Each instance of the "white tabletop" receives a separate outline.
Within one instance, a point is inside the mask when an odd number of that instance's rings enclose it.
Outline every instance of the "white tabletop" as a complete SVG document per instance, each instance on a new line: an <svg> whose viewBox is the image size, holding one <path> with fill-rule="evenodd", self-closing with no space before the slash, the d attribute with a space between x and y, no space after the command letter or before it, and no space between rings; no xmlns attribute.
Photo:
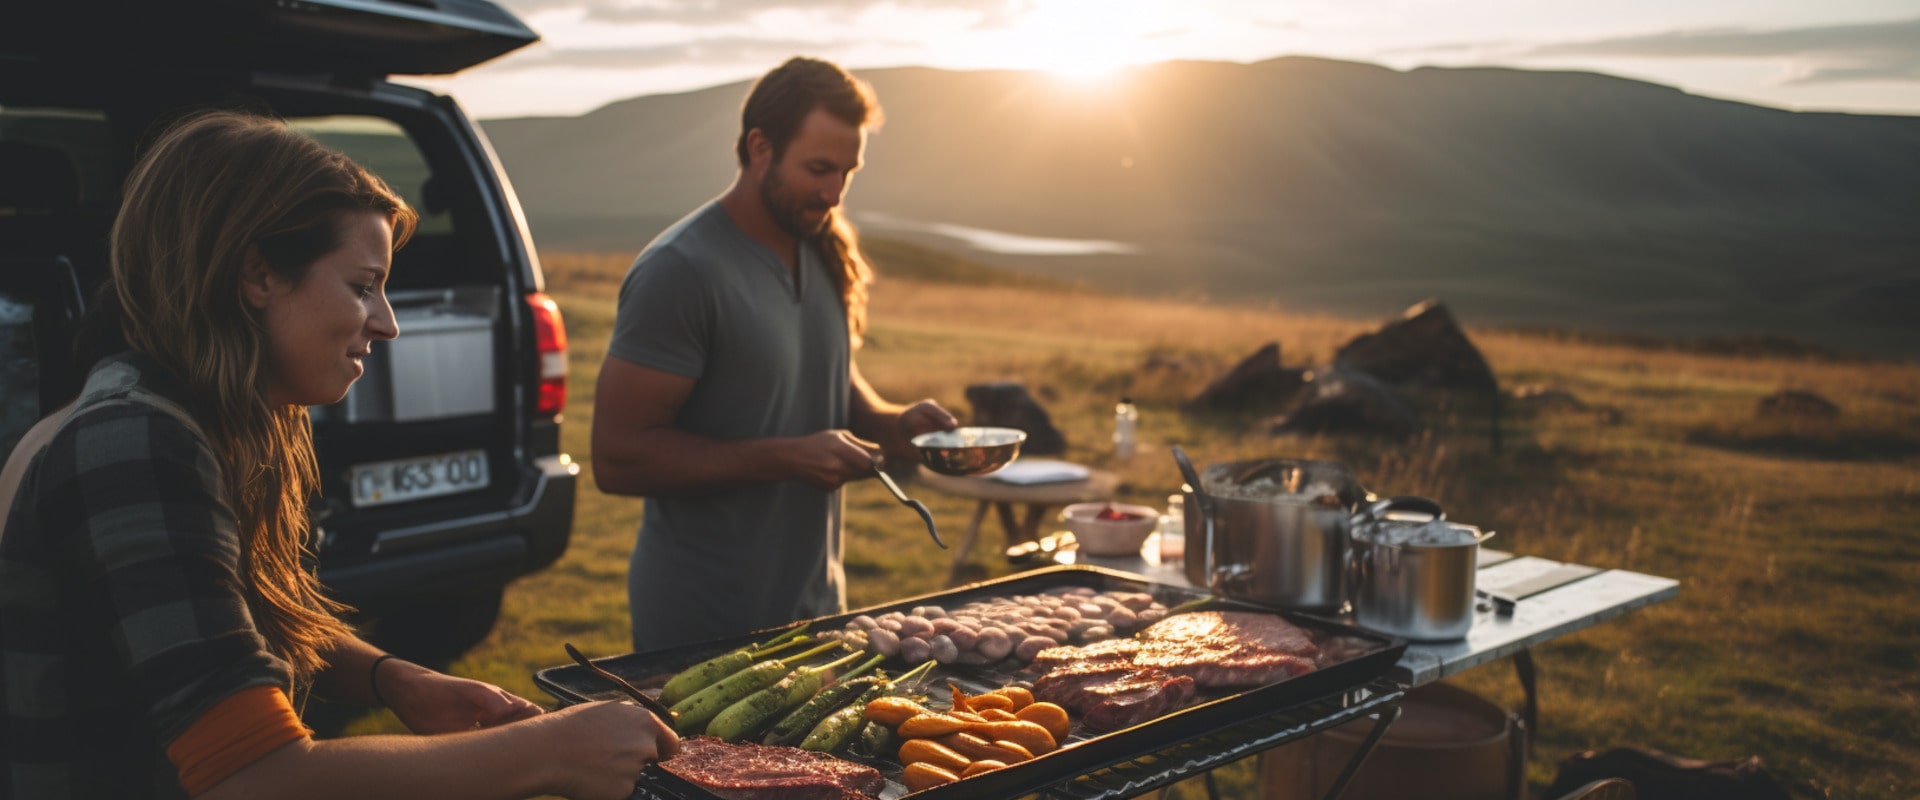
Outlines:
<svg viewBox="0 0 1920 800"><path fill-rule="evenodd" d="M1623 570L1604 570L1593 575L1520 600L1509 617L1498 615L1490 606L1476 613L1474 624L1465 639L1448 642L1411 644L1389 676L1413 688L1511 655L1515 652L1623 615L1636 609L1675 597L1680 583L1676 580ZM1179 562L1164 564L1159 561L1157 537L1150 537L1140 555L1127 557L1087 557L1070 552L1061 554L1060 563L1082 563L1137 574L1151 582L1190 586ZM1527 556L1513 557L1499 551L1483 551L1479 581L1483 584L1505 583L1559 566L1559 562Z"/></svg>

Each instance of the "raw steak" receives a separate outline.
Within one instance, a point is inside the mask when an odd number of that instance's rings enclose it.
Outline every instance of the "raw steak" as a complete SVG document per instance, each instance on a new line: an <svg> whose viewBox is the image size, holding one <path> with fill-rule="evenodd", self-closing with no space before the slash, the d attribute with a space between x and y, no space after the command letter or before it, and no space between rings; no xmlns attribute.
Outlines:
<svg viewBox="0 0 1920 800"><path fill-rule="evenodd" d="M679 754L659 764L661 768L726 800L861 800L878 797L886 782L879 772L872 768L826 754L788 747L728 743L714 737L700 736L682 740Z"/></svg>

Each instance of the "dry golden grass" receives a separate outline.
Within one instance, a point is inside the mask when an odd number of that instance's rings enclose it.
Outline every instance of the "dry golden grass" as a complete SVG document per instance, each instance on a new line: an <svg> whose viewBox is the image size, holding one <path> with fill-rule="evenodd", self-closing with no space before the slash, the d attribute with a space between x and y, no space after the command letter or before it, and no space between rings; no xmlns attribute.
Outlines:
<svg viewBox="0 0 1920 800"><path fill-rule="evenodd" d="M1190 417L1175 407L1208 379L1267 341L1279 340L1287 364L1314 365L1377 322L1308 317L1265 310L1105 296L1089 292L892 280L875 288L871 336L859 364L882 393L897 401L929 396L964 414L963 386L981 380L1020 379L1040 397L1072 444L1066 458L1120 471L1130 499L1157 504L1180 484L1164 446L1179 442L1201 463L1267 455L1338 458L1379 494L1421 493L1444 500L1453 517L1499 531L1499 546L1523 553L1669 576L1682 581L1680 598L1540 647L1542 725L1531 776L1539 790L1562 758L1581 749L1634 745L1714 760L1756 754L1807 796L1907 798L1920 791L1920 480L1920 366L1718 357L1469 328L1505 386L1539 382L1572 391L1592 410L1508 417L1503 451L1492 453L1478 415L1435 415L1434 432L1410 442L1347 438L1273 438L1258 432L1254 417ZM571 550L556 567L515 584L495 635L453 667L539 699L530 672L563 662L562 639L599 654L627 651L623 576L641 502L602 495L584 481ZM941 588L945 555L929 548L917 521L870 484L848 491L849 571L856 606ZM548 254L544 262L550 286L568 317L573 375L564 446L586 462L592 393L627 256ZM1815 389L1845 409L1839 422L1785 427L1753 420L1756 399L1784 386ZM1143 408L1141 455L1116 463L1106 443L1113 401L1130 392ZM1453 679L1511 706L1520 696L1510 670L1495 664ZM964 526L969 504L922 492L945 529ZM973 575L1005 573L989 546L975 547ZM1251 796L1248 769L1224 771L1230 795ZM394 729L391 717L374 716L353 730Z"/></svg>

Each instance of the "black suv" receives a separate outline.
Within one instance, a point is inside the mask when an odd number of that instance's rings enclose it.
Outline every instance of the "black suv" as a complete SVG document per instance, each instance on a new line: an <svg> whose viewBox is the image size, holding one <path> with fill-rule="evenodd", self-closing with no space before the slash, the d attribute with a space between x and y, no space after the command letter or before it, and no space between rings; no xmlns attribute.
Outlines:
<svg viewBox="0 0 1920 800"><path fill-rule="evenodd" d="M0 12L0 459L38 417L72 396L82 379L68 350L76 320L107 271L107 238L126 172L145 142L182 113L211 106L274 114L381 175L421 213L420 230L396 257L388 291L403 335L393 342L376 342L363 377L341 404L311 409L324 493L313 505L320 575L338 597L362 610L381 644L424 660L445 659L484 638L496 618L504 585L559 558L569 539L578 468L559 448L559 428L565 395L566 339L557 308L548 297L517 200L482 133L449 97L388 82L389 75L451 73L538 40L512 15L482 0L26 0Z"/></svg>

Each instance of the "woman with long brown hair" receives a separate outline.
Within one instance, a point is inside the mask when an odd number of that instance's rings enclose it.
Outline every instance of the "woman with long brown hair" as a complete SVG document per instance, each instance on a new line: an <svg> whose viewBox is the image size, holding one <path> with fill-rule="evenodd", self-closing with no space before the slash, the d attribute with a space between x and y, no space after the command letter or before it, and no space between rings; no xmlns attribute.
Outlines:
<svg viewBox="0 0 1920 800"><path fill-rule="evenodd" d="M310 530L305 508L318 483L306 406L338 402L358 377L372 342L399 335L383 290L394 250L405 241L418 217L385 184L343 156L268 118L212 111L182 121L160 136L131 171L111 238L111 283L92 323L108 340L78 399L28 432L0 476L0 648L0 765L7 773L0 793L18 797L525 797L625 798L644 763L671 755L678 742L664 724L636 705L585 703L551 713L487 683L452 677L383 654L352 634L303 561ZM310 692L342 701L386 705L416 734L315 741L293 710Z"/></svg>

